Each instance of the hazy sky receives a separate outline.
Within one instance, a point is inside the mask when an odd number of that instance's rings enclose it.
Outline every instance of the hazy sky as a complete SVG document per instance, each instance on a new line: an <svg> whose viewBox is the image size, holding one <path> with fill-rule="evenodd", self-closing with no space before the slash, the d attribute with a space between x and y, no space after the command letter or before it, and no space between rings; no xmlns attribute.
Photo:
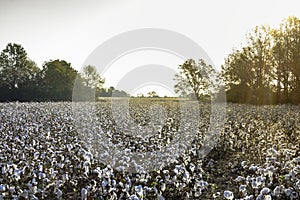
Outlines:
<svg viewBox="0 0 300 200"><path fill-rule="evenodd" d="M43 0L0 0L0 49L4 49L8 42L19 43L24 47L31 59L41 66L43 62L55 59L63 59L71 63L73 67L79 70L87 57L98 46L111 37L120 33L140 28L161 28L175 31L185 35L199 44L207 52L217 68L223 63L224 59L231 51L233 47L239 47L244 42L245 34L257 25L266 24L275 27L285 18L292 15L300 18L300 0L293 0L269 0L230 0L224 1L208 0L204 1L198 0L179 1L175 0L114 0L82 1L66 0L62 1L56 0L49 1ZM179 61L176 57L174 61L170 61L169 66ZM114 81L107 79L110 84Z"/></svg>

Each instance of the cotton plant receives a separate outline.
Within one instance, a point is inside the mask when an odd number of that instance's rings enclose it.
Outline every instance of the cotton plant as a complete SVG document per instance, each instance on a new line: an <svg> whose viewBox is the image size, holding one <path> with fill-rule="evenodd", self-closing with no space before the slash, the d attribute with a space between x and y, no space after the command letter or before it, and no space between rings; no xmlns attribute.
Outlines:
<svg viewBox="0 0 300 200"><path fill-rule="evenodd" d="M2 121L0 128L1 135L0 164L0 193L3 198L16 199L22 197L26 199L59 198L64 199L69 195L83 199L93 198L98 199L104 198L117 199L122 198L143 199L180 199L184 198L195 199L284 199L299 199L300 182L299 177L300 162L299 151L299 136L300 124L296 119L300 113L298 107L288 106L266 106L256 107L248 105L228 105L228 110L226 122L218 140L211 154L204 159L200 159L198 153L203 144L202 142L209 125L210 113L208 105L200 105L200 113L201 117L195 139L187 150L182 152L159 169L155 171L147 171L139 164L135 163L137 173L133 174L125 170L131 165L130 154L134 152L156 151L168 146L176 134L177 126L186 124L180 124L180 114L175 102L161 105L166 107L166 123L152 128L151 119L146 112L151 111L149 101L144 109L143 103L131 103L131 111L134 122L122 117L123 123L121 127L117 125L112 115L110 102L95 103L94 113L78 113L82 117L81 128L75 127L74 118L71 112L71 104L67 102L47 103L8 103L4 105L0 104L1 110L0 116ZM109 139L113 145L118 145L124 148L124 152L120 152L121 157L118 161L107 151L99 151L92 146L101 143L97 135L102 135ZM112 164L119 162L119 167L108 165L97 159L101 156L111 160ZM226 189L220 187L222 183L217 181L220 176L226 180ZM143 137L129 134L134 130L147 135ZM97 116L92 125L87 122L90 116ZM79 108L84 110L88 104L78 102ZM234 159L223 157L222 154L237 155ZM116 114L119 118L125 110L121 107ZM97 126L96 120L101 121L102 129ZM222 165L228 168L219 168L223 160L227 160ZM214 152L220 153L221 157L214 157ZM139 123L138 128L132 129L135 123ZM86 135L77 133L82 130Z"/></svg>

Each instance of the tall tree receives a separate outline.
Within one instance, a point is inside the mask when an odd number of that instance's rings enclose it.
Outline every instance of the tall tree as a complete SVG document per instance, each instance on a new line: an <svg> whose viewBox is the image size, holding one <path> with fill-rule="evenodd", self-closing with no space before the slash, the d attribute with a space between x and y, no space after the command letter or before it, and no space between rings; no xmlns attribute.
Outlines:
<svg viewBox="0 0 300 200"><path fill-rule="evenodd" d="M235 102L263 104L270 103L273 101L273 94L272 90L273 84L274 71L271 60L271 55L270 51L271 47L271 43L270 28L267 26L258 26L247 36L247 46L242 48L242 50L236 50L232 53L225 59L225 63L222 67L222 76L227 84L228 94L227 99Z"/></svg>
<svg viewBox="0 0 300 200"><path fill-rule="evenodd" d="M157 93L155 91L151 91L147 93L147 97L154 98L155 97L159 97Z"/></svg>
<svg viewBox="0 0 300 200"><path fill-rule="evenodd" d="M275 71L274 76L274 80L276 84L276 99L277 103L283 103L287 102L289 94L288 90L289 80L288 66L286 65L285 64L287 59L284 41L283 32L279 29L274 29L269 33L271 33L273 40L273 45L271 49L272 60L272 64Z"/></svg>
<svg viewBox="0 0 300 200"><path fill-rule="evenodd" d="M18 87L20 97L19 98L20 100L25 101L39 100L40 96L39 81L40 81L39 77L41 69L40 71L40 69L35 62L29 59L27 61L28 73L22 84L21 83Z"/></svg>
<svg viewBox="0 0 300 200"><path fill-rule="evenodd" d="M268 102L272 95L270 88L271 88L271 83L273 74L272 73L270 58L271 58L270 53L271 38L269 32L270 34L270 28L267 26L256 26L253 32L249 34L247 39L249 48L248 55L248 59L251 65L251 69L254 73L254 94L253 92L255 103L270 103Z"/></svg>
<svg viewBox="0 0 300 200"><path fill-rule="evenodd" d="M96 67L95 67L91 65L88 65L83 68L83 72L81 74L82 79L85 86L90 87L90 88L99 90L103 85L105 81L97 72Z"/></svg>
<svg viewBox="0 0 300 200"><path fill-rule="evenodd" d="M33 85L29 82L34 81L39 71L39 69L34 62L27 58L27 54L25 50L21 45L9 43L4 50L0 53L0 76L1 98L3 100L22 100L27 98L25 93L20 90L26 85Z"/></svg>
<svg viewBox="0 0 300 200"><path fill-rule="evenodd" d="M176 84L174 86L174 90L176 94L180 97L188 97L192 96L193 93L193 89L189 83L189 81L179 73L176 73L174 79L175 82L176 80Z"/></svg>
<svg viewBox="0 0 300 200"><path fill-rule="evenodd" d="M61 100L71 100L72 98L72 94L75 80L77 75L78 75L76 70L71 67L71 64L63 60L56 60L47 62L43 65L43 69L41 74L42 78L42 88L44 92L44 97L48 100L52 100L56 101Z"/></svg>
<svg viewBox="0 0 300 200"><path fill-rule="evenodd" d="M250 47L245 47L241 50L236 50L232 53L225 59L225 63L222 66L222 72L221 74L224 80L226 87L227 91L227 100L233 102L237 102L244 103L252 101L252 94L254 85L253 76L254 78L254 73L252 69L252 65L249 56Z"/></svg>
<svg viewBox="0 0 300 200"><path fill-rule="evenodd" d="M256 27L247 37L248 45L242 49L244 50L234 52L228 56L222 69L222 74L227 83L228 92L233 98L239 102L244 102L239 99L245 100L245 95L239 95L238 90L234 91L232 85L239 86L245 85L248 87L236 87L242 89L244 88L252 96L251 100L245 102L254 103L300 103L300 20L295 17L290 17L282 21L278 29L271 29L267 26Z"/></svg>
<svg viewBox="0 0 300 200"><path fill-rule="evenodd" d="M212 94L218 92L215 90L217 90L216 86L217 86L216 72L212 66L207 64L201 58L197 64L194 59L188 59L181 65L179 65L180 74L174 78L182 82L178 82L175 86L175 91L182 91L184 86L192 88L193 91L198 100L202 100L203 96L212 95ZM188 81L189 87L185 82L183 81ZM183 78L178 78L178 76L180 76ZM188 90L190 89L188 88L184 88Z"/></svg>
<svg viewBox="0 0 300 200"><path fill-rule="evenodd" d="M284 47L286 56L287 56L285 60L285 65L287 69L290 73L290 79L286 80L290 82L289 86L287 86L287 90L291 89L290 90L292 94L292 98L291 101L296 102L296 101L300 102L300 20L295 17L290 17L286 19L285 19L281 25L280 30L283 34ZM285 73L289 74L288 72Z"/></svg>
<svg viewBox="0 0 300 200"><path fill-rule="evenodd" d="M279 29L273 29L271 32L273 45L271 51L273 64L276 72L276 76L274 77L276 84L276 91L278 102L281 103L293 102L295 103L300 101L300 20L295 17L289 17L280 24Z"/></svg>
<svg viewBox="0 0 300 200"><path fill-rule="evenodd" d="M26 77L27 73L27 54L23 47L21 46L22 45L9 43L6 47L1 53L0 58L1 73L1 77L2 83L7 84L9 88L10 89L17 88L19 84L23 82Z"/></svg>

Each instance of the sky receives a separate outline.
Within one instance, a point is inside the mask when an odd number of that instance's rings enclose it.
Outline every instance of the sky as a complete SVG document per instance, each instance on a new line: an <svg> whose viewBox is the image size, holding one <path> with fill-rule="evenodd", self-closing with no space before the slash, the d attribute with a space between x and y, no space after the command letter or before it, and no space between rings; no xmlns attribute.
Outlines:
<svg viewBox="0 0 300 200"><path fill-rule="evenodd" d="M217 69L223 64L224 60L233 48L238 48L245 43L245 36L257 25L269 25L273 27L278 26L283 19L292 16L300 17L300 1L296 0L232 0L222 1L212 0L208 1L198 0L188 0L184 1L174 0L81 0L67 0L63 1L55 0L25 0L0 0L0 50L4 49L8 42L21 44L25 49L29 57L37 63L40 68L45 61L60 59L70 62L75 69L80 70L88 57L97 47L114 36L129 31L142 28L157 28L171 30L184 35L199 44L210 58ZM126 55L132 58L130 59L123 57L113 63L107 71L101 74L106 80L106 85L116 86L121 78L135 66L143 64L162 64L175 69L184 61L174 55L167 59L165 53L149 52L138 52Z"/></svg>

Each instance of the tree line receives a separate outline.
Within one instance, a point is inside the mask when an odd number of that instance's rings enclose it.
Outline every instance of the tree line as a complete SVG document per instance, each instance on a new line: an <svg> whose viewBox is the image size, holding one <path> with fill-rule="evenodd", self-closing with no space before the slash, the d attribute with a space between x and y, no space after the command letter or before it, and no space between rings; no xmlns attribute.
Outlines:
<svg viewBox="0 0 300 200"><path fill-rule="evenodd" d="M272 28L268 26L257 26L248 34L246 39L247 43L239 49L235 49L229 54L221 68L221 73L217 73L212 66L207 64L201 59L197 62L191 59L186 60L182 65L179 65L179 74L175 75L176 84L174 87L176 93L183 97L197 98L198 100L205 101L209 99L212 93L216 93L221 89L225 89L228 102L242 103L263 104L300 103L300 20L295 17L289 17L281 22L278 28ZM75 78L77 77L76 87L83 91L95 90L95 97L102 96L106 97L115 96L129 96L125 91L119 91L112 87L107 88L103 88L104 80L97 72L95 67L90 65L84 67L83 72L80 73L73 68L70 63L63 60L51 60L44 63L41 69L31 60L27 57L27 53L21 45L9 43L0 55L0 101L53 101L72 100L72 95Z"/></svg>
<svg viewBox="0 0 300 200"><path fill-rule="evenodd" d="M211 87L216 86L226 90L226 97L228 102L258 104L276 104L289 103L300 104L300 20L295 17L289 17L284 19L278 28L271 28L268 26L256 26L247 36L245 45L239 49L235 49L229 54L221 68L221 72L216 79L212 81L211 77L216 77L216 71L212 66L207 64L201 59L197 62L195 60L189 59L179 66L180 71L175 77L176 82L175 90L180 96L187 97L194 93L198 100L210 99L212 92Z"/></svg>
<svg viewBox="0 0 300 200"><path fill-rule="evenodd" d="M239 49L235 49L226 59L221 71L227 91L227 100L231 102L245 103L262 104L300 103L300 20L295 17L290 17L284 19L278 28L271 28L268 26L257 26L252 32L247 35L247 44Z"/></svg>
<svg viewBox="0 0 300 200"><path fill-rule="evenodd" d="M128 96L126 92L117 90L113 87L107 88L102 88L105 81L97 72L95 67L90 65L84 67L81 74L73 68L70 63L63 60L51 60L44 63L41 70L35 62L29 59L25 50L21 45L9 43L0 55L0 101L68 101L72 100L72 96L74 84L77 76L77 83L81 89L86 91L93 90L95 94L95 97L100 96L111 96L112 92L116 96Z"/></svg>

